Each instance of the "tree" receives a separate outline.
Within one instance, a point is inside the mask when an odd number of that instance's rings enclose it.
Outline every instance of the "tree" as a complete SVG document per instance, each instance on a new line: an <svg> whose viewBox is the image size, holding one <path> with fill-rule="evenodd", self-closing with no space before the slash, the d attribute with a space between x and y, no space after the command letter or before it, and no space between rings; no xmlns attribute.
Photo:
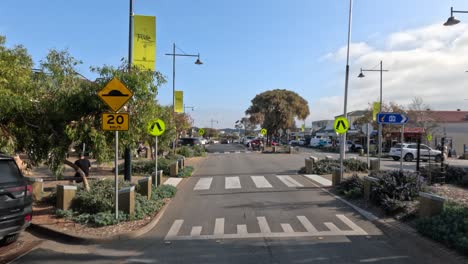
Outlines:
<svg viewBox="0 0 468 264"><path fill-rule="evenodd" d="M356 120L354 123L354 125L357 130L361 130L361 129L365 124L370 123L372 124L374 129L377 130L378 128L378 123L375 121L373 121L373 107L369 103L369 107L364 115ZM393 102L391 102L387 103L383 102L382 107L382 112L390 112L401 113L405 114L407 112L406 111L403 106L401 106ZM387 137L385 136L391 134L391 132L395 131L395 126L393 125L382 125L383 138Z"/></svg>
<svg viewBox="0 0 468 264"><path fill-rule="evenodd" d="M240 121L240 123L243 127L245 131L245 135L252 135L257 126L257 124L251 122L249 118L250 117L243 117Z"/></svg>
<svg viewBox="0 0 468 264"><path fill-rule="evenodd" d="M263 128L267 128L267 139L270 139L272 135L276 135L281 127L284 131L295 123L295 119L304 120L309 114L308 102L296 93L294 92L282 89L277 89L275 90L267 91L257 95L255 97L252 101L252 105L246 110L246 114L250 116L250 122L253 124L261 124Z"/></svg>
<svg viewBox="0 0 468 264"><path fill-rule="evenodd" d="M111 78L117 77L134 93L134 97L126 105L131 117L131 129L119 138L122 147L133 145L146 135L146 122L164 112L155 100L158 86L166 81L159 72L141 71L136 67L129 73L125 62L117 68L107 66L91 69L101 76L95 81L90 81L77 74L75 67L81 63L66 51L51 50L45 59L41 61L38 70L32 70L33 63L31 57L22 46L16 46L10 49L5 46L5 38L0 36L0 110L2 114L0 118L0 150L12 154L16 152L24 152L28 154L30 163L36 165L44 161L56 176L62 175L63 164L70 165L65 158L69 148L75 144L85 142L92 147L93 153L99 161L110 160L114 141L113 132L101 131L101 114L110 110L99 100L97 94Z"/></svg>

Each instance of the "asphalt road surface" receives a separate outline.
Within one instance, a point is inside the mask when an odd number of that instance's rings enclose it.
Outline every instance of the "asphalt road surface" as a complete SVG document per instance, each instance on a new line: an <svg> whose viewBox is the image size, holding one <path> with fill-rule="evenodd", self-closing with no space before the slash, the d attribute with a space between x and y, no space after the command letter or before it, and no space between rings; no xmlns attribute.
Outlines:
<svg viewBox="0 0 468 264"><path fill-rule="evenodd" d="M246 147L242 144L234 143L230 143L232 144L209 144L205 146L206 151L209 153L214 153L218 154L225 153L229 153L244 152L249 151L247 147Z"/></svg>
<svg viewBox="0 0 468 264"><path fill-rule="evenodd" d="M181 183L177 194L170 204L160 222L151 232L134 240L95 245L72 245L65 241L61 243L49 242L19 259L15 263L203 263L252 263L256 264L263 263L454 263L439 256L437 252L423 248L416 241L408 243L406 238L401 236L389 236L348 206L320 188L318 183L296 173L298 167L303 166L305 155L246 153L235 153L211 154L202 161L195 175Z"/></svg>

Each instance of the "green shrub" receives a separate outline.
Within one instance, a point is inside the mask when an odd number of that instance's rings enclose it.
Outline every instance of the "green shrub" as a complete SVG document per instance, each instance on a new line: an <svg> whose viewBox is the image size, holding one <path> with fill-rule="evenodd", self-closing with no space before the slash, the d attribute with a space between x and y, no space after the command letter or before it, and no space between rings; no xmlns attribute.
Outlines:
<svg viewBox="0 0 468 264"><path fill-rule="evenodd" d="M312 173L315 174L321 175L326 174L331 174L336 169L340 169L340 162L339 160L329 159L322 159L315 163L314 167L313 165ZM345 172L367 172L367 163L359 160L351 159L347 159L343 161Z"/></svg>
<svg viewBox="0 0 468 264"><path fill-rule="evenodd" d="M430 182L435 182L434 179L437 178L446 176L445 177L445 182L447 183L451 183L460 185L464 185L468 184L463 181L463 177L468 173L462 168L453 166L446 166L445 169L445 174L442 173L441 170L440 164L433 164L426 166L425 166L420 169L420 172L422 176L428 179L430 179Z"/></svg>
<svg viewBox="0 0 468 264"><path fill-rule="evenodd" d="M468 207L462 206L461 204L451 203L446 203L443 212L439 215L429 218L424 218L417 220L416 225L417 230L422 234L442 243L452 248L456 249L463 254L468 255Z"/></svg>
<svg viewBox="0 0 468 264"><path fill-rule="evenodd" d="M164 184L157 187L153 187L152 192L152 199L157 199L157 200L161 199L174 197L177 191L177 188L171 185L164 185Z"/></svg>
<svg viewBox="0 0 468 264"><path fill-rule="evenodd" d="M206 152L204 147L199 145L197 145L193 147L194 152L194 156L197 157L199 157L206 156Z"/></svg>
<svg viewBox="0 0 468 264"><path fill-rule="evenodd" d="M56 216L59 218L63 218L68 219L72 217L73 215L73 211L71 210L67 210L57 209L55 212Z"/></svg>
<svg viewBox="0 0 468 264"><path fill-rule="evenodd" d="M179 177L184 178L189 177L193 174L194 168L190 166L186 166L186 167L179 171L178 175L176 176Z"/></svg>
<svg viewBox="0 0 468 264"><path fill-rule="evenodd" d="M155 161L153 160L144 160L142 161L136 161L132 162L132 172L136 175L149 175L153 173L154 173L155 165ZM164 158L158 158L158 170L163 170L163 173L167 176L170 172L170 164L175 161ZM123 174L124 169L123 164L119 164L119 173Z"/></svg>
<svg viewBox="0 0 468 264"><path fill-rule="evenodd" d="M363 196L363 180L358 177L357 175L354 175L350 178L348 178L344 180L337 186L336 190L341 194L348 198L353 199L359 198Z"/></svg>
<svg viewBox="0 0 468 264"><path fill-rule="evenodd" d="M393 214L405 209L405 204L401 201L412 201L418 197L419 191L423 185L423 181L418 184L418 173L405 171L404 172L398 171L379 171L377 172L372 172L370 176L377 178L377 182L372 184L371 198L376 204L381 205L385 212L389 214Z"/></svg>
<svg viewBox="0 0 468 264"><path fill-rule="evenodd" d="M187 146L183 146L177 149L177 154L181 155L185 157L193 157L194 155L194 150L191 148Z"/></svg>

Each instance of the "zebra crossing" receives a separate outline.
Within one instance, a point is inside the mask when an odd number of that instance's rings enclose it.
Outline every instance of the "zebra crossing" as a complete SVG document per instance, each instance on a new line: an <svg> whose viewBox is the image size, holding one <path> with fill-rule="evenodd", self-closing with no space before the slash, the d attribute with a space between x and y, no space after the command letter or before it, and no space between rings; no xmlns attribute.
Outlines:
<svg viewBox="0 0 468 264"><path fill-rule="evenodd" d="M203 177L199 178L193 188L193 191L204 191L209 190L214 187L213 181L224 181L224 190L237 190L247 186L249 187L253 186L259 189L284 188L291 188L304 187L304 184L300 182L299 178L303 176L300 175L270 175L267 180L267 176L244 176L210 177ZM298 179L294 179L295 176Z"/></svg>
<svg viewBox="0 0 468 264"><path fill-rule="evenodd" d="M211 152L208 154L239 154L243 153L248 154L253 153L257 153L257 151L250 151L246 150L242 150L240 151L231 151L215 152Z"/></svg>
<svg viewBox="0 0 468 264"><path fill-rule="evenodd" d="M216 218L214 222L214 227L203 234L203 226L192 226L189 233L182 232L181 229L184 224L184 219L176 219L165 236L165 240L198 240L221 239L260 238L274 238L297 237L306 237L345 236L363 236L369 234L343 214L335 214L336 218L342 222L346 227L346 229L340 229L332 222L324 222L323 224L328 230L319 231L319 229L313 225L307 217L303 215L295 216L301 225L293 227L290 223L279 223L283 232L273 232L265 216L260 216L256 217L256 221L257 227L251 227L251 230L260 230L260 232L248 232L248 228L246 224L240 224L236 225L237 233L225 233L225 228L226 218Z"/></svg>

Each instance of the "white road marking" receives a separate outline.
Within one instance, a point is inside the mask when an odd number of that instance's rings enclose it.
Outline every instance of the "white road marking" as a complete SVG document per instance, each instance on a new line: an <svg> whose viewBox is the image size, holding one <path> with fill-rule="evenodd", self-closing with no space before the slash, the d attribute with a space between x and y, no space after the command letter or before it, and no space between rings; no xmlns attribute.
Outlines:
<svg viewBox="0 0 468 264"><path fill-rule="evenodd" d="M261 233L271 233L270 227L269 227L265 217L257 217L257 219L260 229Z"/></svg>
<svg viewBox="0 0 468 264"><path fill-rule="evenodd" d="M258 189L259 188L272 188L272 185L268 182L264 176L251 176L251 178Z"/></svg>
<svg viewBox="0 0 468 264"><path fill-rule="evenodd" d="M251 151L247 151L244 153L251 153Z"/></svg>
<svg viewBox="0 0 468 264"><path fill-rule="evenodd" d="M242 153L239 151L234 152L237 154Z"/></svg>
<svg viewBox="0 0 468 264"><path fill-rule="evenodd" d="M344 215L343 215L339 214L341 215L336 215L339 219L353 230L357 232L364 233L362 234L367 234L364 230L357 225Z"/></svg>
<svg viewBox="0 0 468 264"><path fill-rule="evenodd" d="M241 235L248 234L246 225L237 225L237 234Z"/></svg>
<svg viewBox="0 0 468 264"><path fill-rule="evenodd" d="M220 152L213 152L213 154L220 154Z"/></svg>
<svg viewBox="0 0 468 264"><path fill-rule="evenodd" d="M230 152L229 151L225 151L224 154L229 154Z"/></svg>
<svg viewBox="0 0 468 264"><path fill-rule="evenodd" d="M324 225L328 227L330 231L335 232L340 232L341 230L334 224L330 222L325 222Z"/></svg>
<svg viewBox="0 0 468 264"><path fill-rule="evenodd" d="M212 181L213 178L212 177L208 177L206 178L200 178L194 188L194 190L208 190L210 188Z"/></svg>
<svg viewBox="0 0 468 264"><path fill-rule="evenodd" d="M192 227L192 228L190 236L200 236L202 230L202 226L196 226Z"/></svg>
<svg viewBox="0 0 468 264"><path fill-rule="evenodd" d="M297 216L298 219L307 231L311 233L315 233L319 232L317 230L310 222L305 216Z"/></svg>
<svg viewBox="0 0 468 264"><path fill-rule="evenodd" d="M170 185L176 187L177 187L177 186L182 180L182 178L170 178L164 182L163 185Z"/></svg>
<svg viewBox="0 0 468 264"><path fill-rule="evenodd" d="M368 235L365 231L343 215L335 215L353 230L341 230L334 224L330 222L323 223L328 227L329 231L318 231L305 216L296 216L308 232L295 232L290 224L282 223L281 226L284 232L271 232L270 228L265 217L257 217L258 224L260 228L260 233L248 233L246 224L237 225L237 233L233 234L224 234L224 228L225 218L217 218L215 221L214 235L200 235L202 228L201 226L193 226L190 236L176 236L183 224L183 220L176 220L171 227L165 239L166 240L198 240L221 239L257 238L267 238L304 237L311 237L318 236L322 237L327 236L357 236Z"/></svg>
<svg viewBox="0 0 468 264"><path fill-rule="evenodd" d="M332 181L329 180L325 178L318 175L303 175L309 179L314 181L322 185L323 186L329 187L332 186Z"/></svg>
<svg viewBox="0 0 468 264"><path fill-rule="evenodd" d="M240 182L239 177L226 177L225 180L225 189L237 189L241 188L241 186Z"/></svg>
<svg viewBox="0 0 468 264"><path fill-rule="evenodd" d="M224 233L224 218L216 218L215 222L214 235L223 235Z"/></svg>
<svg viewBox="0 0 468 264"><path fill-rule="evenodd" d="M276 177L283 182L286 186L291 187L302 187L304 186L300 183L296 181L289 176L283 175L277 175Z"/></svg>
<svg viewBox="0 0 468 264"><path fill-rule="evenodd" d="M290 224L288 224L282 223L281 226L284 232L287 233L294 233L294 231Z"/></svg>
<svg viewBox="0 0 468 264"><path fill-rule="evenodd" d="M185 220L177 219L179 220L175 220L171 227L166 236L166 239L174 237L176 237L184 221Z"/></svg>

